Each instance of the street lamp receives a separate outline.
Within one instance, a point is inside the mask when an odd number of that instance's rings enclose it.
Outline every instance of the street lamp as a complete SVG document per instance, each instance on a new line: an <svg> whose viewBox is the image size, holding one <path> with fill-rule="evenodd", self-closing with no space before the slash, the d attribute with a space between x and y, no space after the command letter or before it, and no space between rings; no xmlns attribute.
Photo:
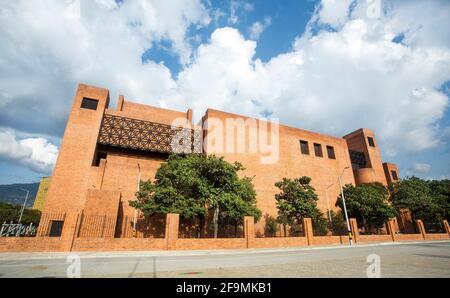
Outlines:
<svg viewBox="0 0 450 298"><path fill-rule="evenodd" d="M330 205L328 193L329 188L333 186L334 184L334 183L330 185L326 188L326 196L327 204L329 219L330 223L332 224L332 219Z"/></svg>
<svg viewBox="0 0 450 298"><path fill-rule="evenodd" d="M20 215L18 223L20 224L23 214L27 201L29 194L29 190L25 189L19 189L21 190L27 193L26 194L26 195L24 203L21 209Z"/></svg>
<svg viewBox="0 0 450 298"><path fill-rule="evenodd" d="M341 192L342 202L343 200L344 213L345 215L348 232L349 238L349 243L351 247L353 244L352 238L352 234L348 217L345 200L342 183L342 177L346 169L350 169L349 168L348 166L344 168L340 176L339 177L339 181Z"/></svg>

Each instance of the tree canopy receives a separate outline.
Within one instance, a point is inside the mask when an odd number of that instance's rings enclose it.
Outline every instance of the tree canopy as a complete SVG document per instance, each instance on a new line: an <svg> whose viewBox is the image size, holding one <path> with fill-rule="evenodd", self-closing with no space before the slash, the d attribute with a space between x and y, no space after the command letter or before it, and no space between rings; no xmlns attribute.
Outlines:
<svg viewBox="0 0 450 298"><path fill-rule="evenodd" d="M12 223L17 223L20 215L21 206L14 206L10 204L6 203L0 202L0 224L14 222ZM36 226L39 224L40 220L41 212L37 210L28 209L24 209L22 218L21 223L27 225L31 223Z"/></svg>
<svg viewBox="0 0 450 298"><path fill-rule="evenodd" d="M449 219L450 195L450 180L435 181L437 180L428 181L415 177L409 177L398 182L391 186L391 200L398 212L405 209L410 211L413 219L421 219L428 222L438 222L445 218Z"/></svg>
<svg viewBox="0 0 450 298"><path fill-rule="evenodd" d="M389 193L386 187L380 183L370 183L368 184L363 184L356 187L350 184L346 185L343 190L348 214L349 217L356 218L358 222L363 224L367 230L374 228L382 228L385 222L392 218L394 218L396 214L395 210L388 202ZM344 211L342 198L340 195L335 205Z"/></svg>
<svg viewBox="0 0 450 298"><path fill-rule="evenodd" d="M280 189L280 193L275 195L276 204L279 216L279 221L282 222L290 223L294 222L300 224L303 218L311 218L315 226L317 227L320 234L326 233L326 226L327 224L322 212L318 209L317 204L319 199L314 188L310 185L311 179L310 177L303 176L301 177L292 179L284 178L275 184L276 187Z"/></svg>
<svg viewBox="0 0 450 298"><path fill-rule="evenodd" d="M142 182L137 197L137 201L130 201L130 205L141 210L147 218L157 214L178 213L183 219L199 219L203 226L205 218L214 211L215 233L217 237L217 222L233 222L237 224L242 223L244 216L253 216L257 221L261 216L261 212L256 206L256 193L249 177L239 178L238 172L245 169L238 163L230 164L222 158L211 155L210 156L191 154L185 156L171 155L166 162L161 165L156 174L154 183L150 181Z"/></svg>

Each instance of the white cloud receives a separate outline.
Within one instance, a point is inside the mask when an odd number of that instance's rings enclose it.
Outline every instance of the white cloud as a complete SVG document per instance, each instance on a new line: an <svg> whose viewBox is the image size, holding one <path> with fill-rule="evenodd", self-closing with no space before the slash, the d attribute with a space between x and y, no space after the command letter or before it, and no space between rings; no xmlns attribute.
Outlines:
<svg viewBox="0 0 450 298"><path fill-rule="evenodd" d="M263 31L269 26L271 25L271 21L272 21L270 17L266 17L263 22L260 22L258 21L252 24L249 28L250 39L254 40L258 40Z"/></svg>
<svg viewBox="0 0 450 298"><path fill-rule="evenodd" d="M67 16L64 1L22 1L5 1L0 11L0 125L6 125L29 132L50 133L62 133L76 85L81 82L110 88L112 101L119 92L136 101L183 110L193 106L197 120L208 107L255 116L270 111L284 123L303 128L336 135L341 135L361 127L374 129L384 154L392 156L399 152L422 151L441 145L444 133L439 124L449 104L449 98L437 89L450 78L450 3L446 1L394 1L376 18L365 0L357 1L350 13L350 1L323 1L322 9L318 9L305 33L295 40L291 50L274 57L265 64L255 58L256 41L245 39L238 30L230 28L217 28L208 42L193 50L189 44L188 27L205 27L211 20L209 6L199 1L125 1L118 6L114 1L81 1L80 18ZM172 50L179 55L184 63L178 77L174 78L165 66L151 61L141 64L141 55L161 40L170 40ZM231 1L230 24L238 23L238 12L254 9L246 1ZM336 32L313 30L317 24L330 24ZM401 32L405 37L402 45L391 40Z"/></svg>
<svg viewBox="0 0 450 298"><path fill-rule="evenodd" d="M330 25L333 27L339 27L343 25L348 19L350 5L354 0L322 0L321 4L321 8L319 11L318 16L321 23Z"/></svg>
<svg viewBox="0 0 450 298"><path fill-rule="evenodd" d="M429 173L431 169L431 165L426 163L414 163L412 167L413 172L420 174L425 174Z"/></svg>
<svg viewBox="0 0 450 298"><path fill-rule="evenodd" d="M110 88L113 102L119 92L125 94L130 98L143 99L156 103L161 98L171 97L176 86L169 70L163 65L151 61L141 64L141 55L161 40L169 40L173 51L179 55L182 62L186 63L190 62L192 50L190 44L186 41L187 31L190 26L206 26L210 21L208 10L200 0L186 1L182 0L124 1L119 7L112 1L95 1L81 0L65 1L49 0L35 1L20 0L16 1L2 1L0 13L0 38L2 45L0 49L0 125L14 127L21 130L53 134L62 134L73 93L78 83L82 82ZM30 117L30 115L48 115L49 117ZM45 131L33 131L38 128Z"/></svg>
<svg viewBox="0 0 450 298"><path fill-rule="evenodd" d="M46 139L41 137L35 138L29 138L19 139L14 130L0 129L0 158L20 164L38 173L50 174L56 162L58 154L58 148Z"/></svg>
<svg viewBox="0 0 450 298"><path fill-rule="evenodd" d="M279 55L264 63L254 58L256 43L244 39L236 29L226 28L216 30L209 44L200 47L194 63L180 73L178 82L179 92L186 99L185 103L195 107L201 112L208 106L229 111L257 116L266 111L273 112L273 116L280 118L282 122L307 129L341 135L361 127L367 127L374 130L385 154L393 157L400 152L419 152L442 144L442 131L437 124L442 118L449 103L448 97L437 90L441 84L450 79L450 48L446 47L431 46L421 41L423 32L418 31L408 37L413 45L393 43L395 18L402 17L402 11L393 10L390 14L377 19L362 16L349 20L336 32L321 31L314 35L307 32L296 40L292 51ZM427 22L437 27L450 27L450 20L439 19L435 22ZM433 6L437 13L450 5L435 2Z"/></svg>
<svg viewBox="0 0 450 298"><path fill-rule="evenodd" d="M233 25L237 24L239 21L239 11L241 10L245 12L253 11L254 7L251 3L245 1L239 0L232 0L230 3L230 12L228 20L229 23Z"/></svg>

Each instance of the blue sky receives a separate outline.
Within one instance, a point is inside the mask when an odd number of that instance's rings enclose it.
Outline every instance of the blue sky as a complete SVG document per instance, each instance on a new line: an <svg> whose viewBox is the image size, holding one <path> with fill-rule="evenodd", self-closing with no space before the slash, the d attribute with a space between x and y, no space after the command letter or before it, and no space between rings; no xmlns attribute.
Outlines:
<svg viewBox="0 0 450 298"><path fill-rule="evenodd" d="M450 114L448 109L450 94L450 3L444 0L424 1L370 1L380 4L381 10L364 0L282 1L244 1L158 0L148 1L80 0L47 2L20 0L4 4L0 13L0 111L0 184L38 181L41 177L51 174L76 86L80 81L110 89L113 107L119 92L131 100L158 106L182 110L192 107L197 118L209 107L255 116L277 117L283 123L302 128L338 136L362 127L374 129L385 161L397 162L402 176L411 175L436 179L450 177Z"/></svg>

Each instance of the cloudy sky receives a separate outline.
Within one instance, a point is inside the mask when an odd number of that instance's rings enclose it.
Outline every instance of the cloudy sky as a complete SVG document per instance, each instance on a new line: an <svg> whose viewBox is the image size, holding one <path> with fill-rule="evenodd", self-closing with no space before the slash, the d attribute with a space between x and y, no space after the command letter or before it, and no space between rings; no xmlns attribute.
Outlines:
<svg viewBox="0 0 450 298"><path fill-rule="evenodd" d="M278 1L238 0L230 1L203 0L0 0L0 184L37 181L52 171L76 87L79 82L110 88L113 107L119 93L134 101L183 111L192 106L197 120L208 107L259 117L275 117L285 124L338 136L362 127L370 128L375 131L385 161L398 163L402 175L414 175L426 178L450 177L450 108L450 1L312 0L288 0Z"/></svg>

